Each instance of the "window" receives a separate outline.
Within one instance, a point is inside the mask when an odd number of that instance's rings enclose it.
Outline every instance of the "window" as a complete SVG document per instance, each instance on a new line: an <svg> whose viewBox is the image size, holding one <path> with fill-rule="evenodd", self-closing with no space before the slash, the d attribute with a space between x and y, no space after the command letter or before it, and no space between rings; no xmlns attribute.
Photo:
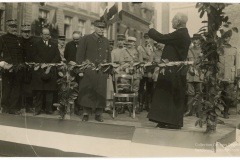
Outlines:
<svg viewBox="0 0 240 160"><path fill-rule="evenodd" d="M80 20L79 18L78 29L82 34L83 36L85 33L85 21L84 20Z"/></svg>
<svg viewBox="0 0 240 160"><path fill-rule="evenodd" d="M64 23L64 33L67 39L70 39L72 34L72 18L68 16L65 16Z"/></svg>
<svg viewBox="0 0 240 160"><path fill-rule="evenodd" d="M48 19L49 17L49 11L45 10L39 9L39 18Z"/></svg>

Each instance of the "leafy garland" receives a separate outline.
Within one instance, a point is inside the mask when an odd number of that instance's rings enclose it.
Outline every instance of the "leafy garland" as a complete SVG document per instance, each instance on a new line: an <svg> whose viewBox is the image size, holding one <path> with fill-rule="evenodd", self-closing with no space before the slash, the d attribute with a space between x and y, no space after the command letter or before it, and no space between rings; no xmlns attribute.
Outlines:
<svg viewBox="0 0 240 160"><path fill-rule="evenodd" d="M224 124L224 122L218 119L224 110L225 102L223 101L223 97L222 92L224 91L221 85L222 80L218 78L218 74L219 70L218 65L219 59L219 55L224 52L223 47L223 38L224 32L223 28L228 28L231 23L228 18L223 11L227 6L232 4L222 3L196 3L196 9L197 7L201 19L206 12L209 21L202 21L202 23L207 25L200 28L199 32L202 36L201 48L203 55L202 59L198 63L199 67L204 71L204 79L203 84L205 88L205 92L197 94L194 98L193 104L195 104L202 108L199 114L199 118L194 125L202 127L206 123L206 133L216 132L216 127L218 123ZM238 28L234 27L229 30L238 33ZM217 34L217 31L221 33L220 38Z"/></svg>
<svg viewBox="0 0 240 160"><path fill-rule="evenodd" d="M58 86L59 103L55 103L54 106L56 106L59 111L60 117L62 119L64 119L66 114L70 114L74 103L78 96L78 84L75 79L83 73L85 69L89 68L98 72L100 71L107 74L118 73L118 71L122 69L122 65L114 63L93 63L88 60L81 63L83 64L78 64L72 61L67 64L62 62L62 63L26 63L15 65L9 64L5 62L0 62L0 70L5 70L9 72L17 72L20 70L25 69L29 70L32 69L36 71L41 68L45 70L45 74L49 73L52 67L57 67L59 77L61 77L57 80ZM160 68L160 73L164 74L165 69L166 67L179 66L179 71L185 66L191 65L195 62L191 61L175 61L177 62L155 63L149 63L141 62L135 63L131 62L127 62L124 64L131 68L131 67L143 73L146 68L151 66Z"/></svg>

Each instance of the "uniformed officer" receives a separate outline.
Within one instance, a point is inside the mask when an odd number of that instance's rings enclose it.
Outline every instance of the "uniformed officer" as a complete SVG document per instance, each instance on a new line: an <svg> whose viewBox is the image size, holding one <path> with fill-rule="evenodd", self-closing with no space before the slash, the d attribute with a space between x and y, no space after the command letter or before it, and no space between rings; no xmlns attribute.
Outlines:
<svg viewBox="0 0 240 160"><path fill-rule="evenodd" d="M150 68L146 68L146 71L145 71L143 76L141 80L140 81L139 92L140 110L142 112L143 104L145 104L145 108L148 112L149 109L149 106L151 102L152 93L153 85L152 74L153 70L150 66ZM148 33L144 33L144 41L145 41L144 45L139 45L137 48L140 53L142 53L143 57L143 61L147 63L147 62L151 62L151 56L153 53L153 47L150 43L150 39L148 35ZM146 92L145 90L144 88L146 88ZM145 93L147 94L144 94Z"/></svg>
<svg viewBox="0 0 240 160"><path fill-rule="evenodd" d="M62 61L66 61L66 59L64 57L65 43L66 40L65 35L62 35L58 36L58 47Z"/></svg>
<svg viewBox="0 0 240 160"><path fill-rule="evenodd" d="M2 73L2 96L1 105L3 109L2 112L4 113L17 114L21 114L20 110L21 108L21 89L22 75L21 71L17 71L9 72L7 71ZM17 21L12 19L6 21L7 27L7 32L6 34L1 36L0 39L0 51L1 55L0 60L6 62L10 64L17 65L21 63L23 63L23 50L20 38L18 37L17 36Z"/></svg>
<svg viewBox="0 0 240 160"><path fill-rule="evenodd" d="M122 56L123 56L123 52L127 52L123 49L125 49L127 48L124 48L125 38L126 37L122 34L118 34L117 37L117 48L112 51L111 54L112 62L117 63L119 63Z"/></svg>
<svg viewBox="0 0 240 160"><path fill-rule="evenodd" d="M103 110L106 106L107 83L107 79L108 75L102 72L97 72L89 68L84 71L83 79L79 83L79 91L78 104L83 106L83 117L82 121L88 121L90 112L95 110L95 121L103 122L102 114ZM92 62L97 64L102 63L107 63L111 62L111 56L109 43L108 39L104 37L104 28L106 28L106 23L102 21L98 20L94 22L95 32L89 35L84 36L79 42L76 57L76 61L80 64L87 59Z"/></svg>
<svg viewBox="0 0 240 160"><path fill-rule="evenodd" d="M129 36L127 40L127 47L128 48L124 49L123 55L120 58L120 62L122 66L122 68L121 66L123 72L126 72L126 68L133 68L133 63L136 62L143 62L143 58L142 53L137 50L135 46L136 46L136 39L137 38ZM133 90L134 92L138 92L139 90L139 85L141 77L142 79L142 75L139 71L135 69L134 78L133 86ZM139 107L138 105L136 112L137 114L141 113L139 111ZM124 62L129 63L130 61L130 66L123 64L126 63ZM123 61L124 63L122 63Z"/></svg>
<svg viewBox="0 0 240 160"><path fill-rule="evenodd" d="M155 40L154 42L154 49L153 54L152 54L150 59L152 59L149 61L156 63L160 63L163 50L164 45L160 43L157 43ZM153 83L153 87L154 89L157 81L157 80L159 72L159 67L155 67L154 70L152 77L153 81L154 85Z"/></svg>
<svg viewBox="0 0 240 160"><path fill-rule="evenodd" d="M24 62L33 62L32 58L33 50L33 45L37 40L37 38L32 36L31 35L31 27L29 24L25 24L21 26L21 30L23 50L23 58ZM22 87L23 105L26 109L26 112L33 112L33 98L31 86L32 71L28 69L25 69L23 72L23 85Z"/></svg>
<svg viewBox="0 0 240 160"><path fill-rule="evenodd" d="M218 77L221 81L222 82L222 86L224 90L222 93L223 95L223 99L226 105L224 105L224 110L223 114L224 118L229 118L228 111L230 106L234 105L236 100L236 92L234 82L237 75L237 66L236 64L238 63L239 59L237 52L237 48L231 46L229 43L230 40L232 35L232 30L228 30L228 31L223 33L222 38L224 40L223 53L222 52L219 56L219 62L218 64L219 68L219 72Z"/></svg>
<svg viewBox="0 0 240 160"><path fill-rule="evenodd" d="M187 74L187 108L188 106L187 112L183 115L186 116L190 116L196 113L201 109L197 107L197 104L193 109L194 98L197 94L202 93L202 86L203 78L203 74L197 65L196 67L195 65L195 73L193 76L190 71ZM189 48L189 50L187 60L190 61L199 61L202 55L201 44L201 35L199 34L194 34L192 38L192 40L193 46Z"/></svg>

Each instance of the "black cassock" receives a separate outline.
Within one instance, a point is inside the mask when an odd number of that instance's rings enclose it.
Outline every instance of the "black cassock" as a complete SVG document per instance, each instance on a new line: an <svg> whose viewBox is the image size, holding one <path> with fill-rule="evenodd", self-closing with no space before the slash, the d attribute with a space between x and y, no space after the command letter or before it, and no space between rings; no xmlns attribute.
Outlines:
<svg viewBox="0 0 240 160"><path fill-rule="evenodd" d="M160 122L178 126L183 127L183 112L185 95L186 85L186 76L184 72L178 71L180 67L172 66L174 67L169 67L165 69L165 74L160 73L157 82L156 87L153 94L151 108L148 115L149 120L155 122ZM189 34L187 28L181 28L169 34L162 34L158 32L154 29L150 29L148 33L150 38L160 43L165 44L162 55L162 59L167 59L170 61L182 61L186 60L190 44L191 43Z"/></svg>

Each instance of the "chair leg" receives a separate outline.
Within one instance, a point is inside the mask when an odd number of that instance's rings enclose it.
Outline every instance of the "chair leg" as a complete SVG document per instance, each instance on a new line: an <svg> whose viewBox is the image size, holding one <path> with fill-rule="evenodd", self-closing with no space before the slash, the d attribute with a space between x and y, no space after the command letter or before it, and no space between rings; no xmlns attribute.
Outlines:
<svg viewBox="0 0 240 160"><path fill-rule="evenodd" d="M134 98L133 102L134 100L133 107L133 111L132 118L135 118L135 114L136 106L137 100L136 102L136 97L134 97Z"/></svg>

